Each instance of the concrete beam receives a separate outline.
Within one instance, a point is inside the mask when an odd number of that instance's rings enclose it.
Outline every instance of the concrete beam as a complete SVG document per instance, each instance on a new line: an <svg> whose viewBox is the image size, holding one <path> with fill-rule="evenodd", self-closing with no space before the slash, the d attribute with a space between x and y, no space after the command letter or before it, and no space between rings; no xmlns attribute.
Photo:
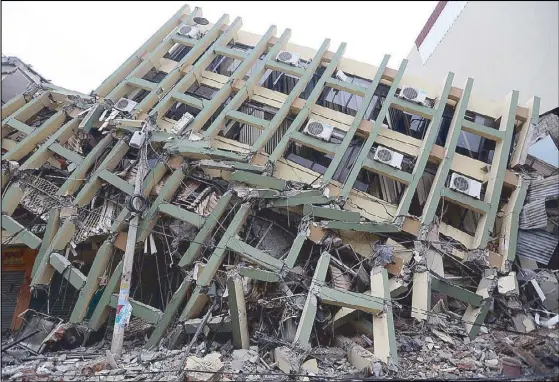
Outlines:
<svg viewBox="0 0 559 382"><path fill-rule="evenodd" d="M148 305L135 300L130 297L128 300L132 307L132 315L136 317L140 318L147 322L151 324L157 324L163 314L161 311ZM116 309L118 302L118 294L112 294L110 300L110 306Z"/></svg>
<svg viewBox="0 0 559 382"><path fill-rule="evenodd" d="M205 221L204 217L169 203L162 203L158 205L159 212L160 212L179 220L184 221L198 228L202 227Z"/></svg>
<svg viewBox="0 0 559 382"><path fill-rule="evenodd" d="M113 272L109 280L106 285L102 295L98 302L96 307L88 323L89 328L95 331L99 329L107 319L110 313L110 305L112 294L117 291L117 289L119 286L122 273L123 262L121 260Z"/></svg>
<svg viewBox="0 0 559 382"><path fill-rule="evenodd" d="M4 230L13 235L11 239L3 242L2 244L6 245L13 241L14 242L22 242L30 248L34 249L38 248L41 243L41 239L29 231L22 225L9 216L2 214L1 225Z"/></svg>
<svg viewBox="0 0 559 382"><path fill-rule="evenodd" d="M72 286L79 291L82 289L86 282L86 276L81 272L74 267L72 265L68 259L58 253L51 253L49 259L50 264L54 267L55 270L62 274L63 277L67 279Z"/></svg>
<svg viewBox="0 0 559 382"><path fill-rule="evenodd" d="M60 209L52 209L49 213L46 227L40 247L37 255L34 262L32 271L31 276L33 278L42 261L42 260L45 255L47 250L55 236L60 226Z"/></svg>
<svg viewBox="0 0 559 382"><path fill-rule="evenodd" d="M420 272L416 271L413 275L412 300L412 307L411 316L416 319L422 321L426 320L428 316L428 313L431 309L431 286L432 276L428 271Z"/></svg>
<svg viewBox="0 0 559 382"><path fill-rule="evenodd" d="M231 237L227 243L227 248L232 251L236 252L237 254L253 263L265 268L276 272L280 272L284 266L284 262L273 257L247 244L242 241L237 237Z"/></svg>
<svg viewBox="0 0 559 382"><path fill-rule="evenodd" d="M373 334L375 355L383 361L389 363L398 364L397 347L393 319L392 307L391 302L386 302L391 298L390 294L387 270L381 267L376 267L371 272L371 295L379 299L382 299L384 307L381 313L373 314Z"/></svg>
<svg viewBox="0 0 559 382"><path fill-rule="evenodd" d="M50 255L54 252L62 252L66 247L74 235L76 227L74 223L67 219L56 233L56 234L50 244L41 260L31 281L31 286L40 285L44 285L49 283L54 273L54 269L50 263Z"/></svg>
<svg viewBox="0 0 559 382"><path fill-rule="evenodd" d="M232 173L232 180L238 182L247 184L252 186L263 187L277 190L282 191L286 189L287 185L285 181L278 179L274 177L254 174L249 172L241 171L236 171Z"/></svg>
<svg viewBox="0 0 559 382"><path fill-rule="evenodd" d="M228 298L231 321L233 343L236 348L248 349L250 345L250 336L248 330L248 322L246 310L243 283L242 279L239 274L232 274L227 279Z"/></svg>
<svg viewBox="0 0 559 382"><path fill-rule="evenodd" d="M84 319L91 301L99 286L100 279L106 270L113 253L113 245L106 239L97 252L89 271L86 281L85 286L80 290L80 294L77 301L74 306L69 322L76 324L80 323Z"/></svg>

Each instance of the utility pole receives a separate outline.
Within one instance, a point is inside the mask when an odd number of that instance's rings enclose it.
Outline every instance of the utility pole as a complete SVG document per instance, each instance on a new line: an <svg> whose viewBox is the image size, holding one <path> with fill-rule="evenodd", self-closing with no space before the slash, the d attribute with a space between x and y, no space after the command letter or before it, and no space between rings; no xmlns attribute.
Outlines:
<svg viewBox="0 0 559 382"><path fill-rule="evenodd" d="M133 218L130 220L125 252L123 262L122 275L117 305L115 321L111 347L112 354L120 355L122 351L125 327L130 318L132 308L129 302L129 297L138 227L141 213L146 207L147 202L143 197L143 182L147 168L147 145L149 141L152 127L152 121L148 118L145 122L141 132L136 134L144 134L144 138L139 149L139 157L138 170L136 175L134 193L128 204L128 208L131 210ZM144 199L140 203L138 199Z"/></svg>

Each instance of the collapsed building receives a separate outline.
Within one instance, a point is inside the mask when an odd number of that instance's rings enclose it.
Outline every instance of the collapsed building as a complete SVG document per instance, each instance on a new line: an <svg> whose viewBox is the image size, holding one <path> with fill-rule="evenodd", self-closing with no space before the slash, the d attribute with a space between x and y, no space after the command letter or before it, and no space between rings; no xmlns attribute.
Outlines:
<svg viewBox="0 0 559 382"><path fill-rule="evenodd" d="M473 79L454 85L451 71L439 87L406 75L406 59L395 69L388 66L388 55L376 67L343 57L346 43L331 51L328 38L317 50L291 44L289 28L278 37L275 25L259 36L241 30L242 22L225 15L213 23L203 18L201 9L184 6L89 96L40 81L2 105L2 257L20 265L26 281L14 293L16 303L2 329L21 330L17 341L39 351L62 330L73 334L64 339L69 347L90 343L96 334L121 330L126 338L139 333L144 347L178 349L200 335L230 337L236 350L266 343L272 360L284 372L299 372L304 357L322 347L341 347L354 368L371 372L377 362L397 369L400 345L396 316L430 324L443 313L460 324L464 335L473 341L481 331L491 330L487 317L505 315L503 327L522 334L557 325L557 274L550 269L559 244L558 221L559 175L544 177L527 169L528 148L539 120L539 97L518 106L518 91L511 91L500 104L472 98ZM48 333L34 333L32 322L51 322Z"/></svg>

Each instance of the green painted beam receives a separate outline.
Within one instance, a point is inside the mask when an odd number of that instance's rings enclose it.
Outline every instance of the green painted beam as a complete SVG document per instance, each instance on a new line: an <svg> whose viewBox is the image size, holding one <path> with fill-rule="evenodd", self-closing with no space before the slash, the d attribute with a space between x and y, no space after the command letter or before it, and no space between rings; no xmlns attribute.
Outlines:
<svg viewBox="0 0 559 382"><path fill-rule="evenodd" d="M384 176L388 178L407 185L412 181L412 176L411 174L377 161L367 157L363 163L363 168L369 171L372 171L376 173Z"/></svg>
<svg viewBox="0 0 559 382"><path fill-rule="evenodd" d="M200 160L198 164L200 167L212 169L231 171L239 170L242 171L252 172L257 174L261 174L265 171L265 167L241 162L231 161L222 161L204 160Z"/></svg>
<svg viewBox="0 0 559 382"><path fill-rule="evenodd" d="M7 190L4 190L4 194L2 198L1 209L2 214L7 216L11 216L16 209L20 203L24 196L24 192L19 183L15 183L13 182L8 188Z"/></svg>
<svg viewBox="0 0 559 382"><path fill-rule="evenodd" d="M83 181L88 171L96 162L104 151L109 145L113 139L110 133L108 134L96 145L84 159L82 163L74 170L57 192L56 196L64 196L73 195Z"/></svg>
<svg viewBox="0 0 559 382"><path fill-rule="evenodd" d="M372 148L378 134L383 125L384 120L388 112L389 108L395 97L394 96L405 70L407 66L408 60L404 59L401 64L391 86L379 113L357 159L353 166L351 171L340 193L340 196L347 197L351 191L359 173ZM335 168L332 172L332 176L335 172Z"/></svg>
<svg viewBox="0 0 559 382"><path fill-rule="evenodd" d="M194 159L206 159L210 158L246 162L246 155L230 151L221 150L211 147L204 147L203 145L210 145L205 141L200 141L203 143L198 143L194 141L182 140L174 142L170 142L164 145L164 150L172 154L180 154L186 157Z"/></svg>
<svg viewBox="0 0 559 382"><path fill-rule="evenodd" d="M15 112L26 104L26 100L24 94L20 94L13 97L6 103L1 106L1 110L2 130L4 126L4 122ZM4 137L4 135L1 136Z"/></svg>
<svg viewBox="0 0 559 382"><path fill-rule="evenodd" d="M151 324L156 324L160 320L163 313L159 310L141 302L135 300L130 297L128 300L132 307L132 315L141 319ZM116 309L118 302L118 294L112 294L110 298L110 306Z"/></svg>
<svg viewBox="0 0 559 382"><path fill-rule="evenodd" d="M315 104L323 90L326 80L332 76L338 65L345 51L346 44L342 43L333 57L327 66L321 77L306 100L304 108L300 111L295 119L291 124L286 132L272 153L269 157L269 163L275 163L279 158L283 157L285 151L291 139L291 135L299 129L310 115L311 111L310 110Z"/></svg>
<svg viewBox="0 0 559 382"><path fill-rule="evenodd" d="M171 38L172 42L189 47L195 47L198 42L198 40L190 38L177 34L173 34Z"/></svg>
<svg viewBox="0 0 559 382"><path fill-rule="evenodd" d="M253 87L257 85L265 72L267 63L276 57L282 47L286 44L290 37L291 33L291 29L286 29L271 49L267 53L262 63L246 82L242 89L240 89L206 130L203 134L205 138L214 138L223 128L226 116L230 111L237 110L252 93ZM261 39L257 45L251 52L248 59L243 62L231 77L233 81L237 79L242 79L252 66L266 50L269 40L276 31L276 27L272 26L268 31ZM214 101L219 102L224 97L217 97L231 94L232 88L232 82L226 86L222 87L212 100L212 104L208 107L208 111L203 111L196 118L201 122L205 122L211 117L217 108L217 104L214 105ZM195 120L193 123L193 131L199 131L202 125Z"/></svg>
<svg viewBox="0 0 559 382"><path fill-rule="evenodd" d="M112 173L105 169L97 175L102 179L127 194L131 196L134 194L134 186L117 175Z"/></svg>
<svg viewBox="0 0 559 382"><path fill-rule="evenodd" d="M300 205L313 204L318 205L331 203L332 199L325 196L310 196L298 195L293 197L288 197L284 199L271 200L269 203L270 206L275 207L291 207Z"/></svg>
<svg viewBox="0 0 559 382"><path fill-rule="evenodd" d="M63 252L70 241L71 241L76 229L75 223L67 219L57 231L51 242L46 250L44 255L41 259L36 271L31 280L30 286L49 284L54 273L54 269L50 264L50 254L54 252Z"/></svg>
<svg viewBox="0 0 559 382"><path fill-rule="evenodd" d="M327 274L330 261L330 255L326 252L324 252L319 259L313 277L307 298L301 315L293 343L307 349L311 347L310 338L314 324L318 305L317 294L319 294Z"/></svg>
<svg viewBox="0 0 559 382"><path fill-rule="evenodd" d="M186 298L188 290L192 284L192 280L190 277L186 277L172 297L167 305L163 314L155 326L154 332L152 333L144 347L149 349L157 345L175 318L182 304Z"/></svg>
<svg viewBox="0 0 559 382"><path fill-rule="evenodd" d="M335 155L322 178L322 183L326 184L331 180L356 133L362 120L365 118L365 114L371 102L375 92L382 78L390 57L389 55L385 55L377 70L372 82L366 92L353 120L351 125L342 142L335 151Z"/></svg>
<svg viewBox="0 0 559 382"><path fill-rule="evenodd" d="M64 158L69 161L78 165L82 163L84 158L80 155L64 147L58 143L54 143L48 147L50 150Z"/></svg>
<svg viewBox="0 0 559 382"><path fill-rule="evenodd" d="M95 331L99 329L104 323L107 319L110 313L111 308L110 305L112 294L117 291L119 286L122 273L123 262L121 260L113 272L109 280L106 285L101 297L98 302L96 307L87 325L91 329Z"/></svg>
<svg viewBox="0 0 559 382"><path fill-rule="evenodd" d="M446 200L448 200L465 208L472 210L481 214L485 214L489 211L490 207L485 201L479 200L468 195L463 194L448 188L442 189L442 197Z"/></svg>
<svg viewBox="0 0 559 382"><path fill-rule="evenodd" d="M435 217L437 209L452 163L452 159L455 153L457 144L460 136L461 128L468 105L471 92L473 85L473 79L468 78L464 87L461 98L457 104L455 110L449 129L444 149L444 155L442 161L439 165L426 201L421 218L421 224L425 227L429 226Z"/></svg>
<svg viewBox="0 0 559 382"><path fill-rule="evenodd" d="M215 228L219 223L220 220L232 199L232 192L228 191L220 198L216 206L209 216L205 219L204 223L194 239L190 244L189 247L181 259L178 265L182 268L191 264L200 254L203 248L203 243L205 243Z"/></svg>
<svg viewBox="0 0 559 382"><path fill-rule="evenodd" d="M331 229L345 230L361 232L378 233L396 233L401 232L401 229L396 225L389 223L356 223L337 221L327 221L326 224L326 228Z"/></svg>
<svg viewBox="0 0 559 382"><path fill-rule="evenodd" d="M331 209L333 208L318 207L311 205L305 205L303 209L303 214L309 214L313 217L319 218L323 218L331 220L351 222L360 222L360 214L356 212L341 210Z"/></svg>
<svg viewBox="0 0 559 382"><path fill-rule="evenodd" d="M34 277L39 266L43 260L42 260L45 255L47 250L55 236L60 226L60 209L52 209L49 213L44 235L37 255L34 262L31 275L32 279Z"/></svg>
<svg viewBox="0 0 559 382"><path fill-rule="evenodd" d="M246 52L234 49L228 47L218 46L213 49L215 54L232 58L242 61L248 58L249 55Z"/></svg>
<svg viewBox="0 0 559 382"><path fill-rule="evenodd" d="M302 232L297 235L284 262L285 262L286 266L290 269L294 267L301 250L305 242L307 237L306 232Z"/></svg>
<svg viewBox="0 0 559 382"><path fill-rule="evenodd" d="M238 349L248 349L250 344L245 299L244 295L242 278L237 274L233 274L227 278L226 285L227 285L229 310L231 320L232 338L234 347Z"/></svg>
<svg viewBox="0 0 559 382"><path fill-rule="evenodd" d="M7 126L8 126L24 134L29 135L34 131L34 128L33 128L26 124L12 117L6 122Z"/></svg>
<svg viewBox="0 0 559 382"><path fill-rule="evenodd" d="M190 95L181 93L172 93L172 99L187 105L198 109L201 110L209 104L209 101L201 99L199 99Z"/></svg>
<svg viewBox="0 0 559 382"><path fill-rule="evenodd" d="M375 356L379 357L382 361L396 365L398 364L398 357L397 353L398 345L396 340L391 299L391 293L387 270L383 267L377 267L372 269L371 274L371 298L382 299L382 313L373 315L373 323L372 328L375 352Z"/></svg>
<svg viewBox="0 0 559 382"><path fill-rule="evenodd" d="M500 142L504 138L505 134L504 132L496 129L479 124L465 119L462 123L462 130L494 141Z"/></svg>
<svg viewBox="0 0 559 382"><path fill-rule="evenodd" d="M251 267L239 266L238 271L240 275L252 279L267 282L277 282L280 280L277 272L268 271Z"/></svg>
<svg viewBox="0 0 559 382"><path fill-rule="evenodd" d="M506 213L501 230L502 232L507 225L507 219L510 227L508 229L508 243L506 240L506 236L501 239L506 249L506 254L505 261L514 262L516 256L519 224L520 214L522 210L529 186L529 182L519 177L520 184L510 197L509 202L514 199L514 203L511 214ZM517 194L515 199L512 197Z"/></svg>
<svg viewBox="0 0 559 382"><path fill-rule="evenodd" d="M179 188L186 175L182 168L180 168L175 170L171 176L167 179L155 201L151 204L149 209L144 214L139 224L137 232L137 242L141 242L147 238L153 228L157 223L158 219L159 205L166 201L170 200L173 195Z"/></svg>
<svg viewBox="0 0 559 382"><path fill-rule="evenodd" d="M65 143L77 130L77 126L80 120L72 119L54 132L45 142L41 144L33 154L20 166L20 170L31 169L39 169L52 155L51 151L56 152L56 147L52 148L53 145L57 144L62 148L57 154L61 155L70 150L68 150L62 147L58 142ZM83 158L77 154L72 152L72 154L76 156L75 161L79 156L80 161L75 163L80 164L83 160Z"/></svg>
<svg viewBox="0 0 559 382"><path fill-rule="evenodd" d="M270 122L264 119L258 118L236 110L232 110L226 113L226 117L233 120L240 122L241 124L245 124L262 129L266 129L268 127Z"/></svg>
<svg viewBox="0 0 559 382"><path fill-rule="evenodd" d="M270 122L269 127L263 131L250 149L253 154L263 148L276 132L279 127L283 122L285 118L289 113L292 105L305 89L316 71L321 64L322 59L330 44L330 40L326 39L318 50L303 74L299 79L297 83Z"/></svg>
<svg viewBox="0 0 559 382"><path fill-rule="evenodd" d="M80 323L85 318L89 306L93 297L99 286L99 281L105 272L113 253L113 246L109 240L105 240L104 242L98 250L88 273L85 285L80 291L79 297L75 304L70 317L69 322L76 324Z"/></svg>
<svg viewBox="0 0 559 382"><path fill-rule="evenodd" d="M493 298L488 298L483 301L481 307L477 308L472 306L468 306L464 315L463 319L466 331L471 341L476 338L481 328L492 304Z"/></svg>
<svg viewBox="0 0 559 382"><path fill-rule="evenodd" d="M350 82L345 82L338 79L332 78L327 78L325 85L336 90L342 91L362 97L364 97L368 89L362 86L354 84Z"/></svg>
<svg viewBox="0 0 559 382"><path fill-rule="evenodd" d="M433 111L433 116L427 128L419 151L420 155L416 160L412 173L412 178L410 182L407 186L400 200L396 213L396 217L407 215L418 185L425 171L429 158L429 154L432 147L435 143L444 111L452 85L455 73L449 72L446 79L444 86L438 99Z"/></svg>
<svg viewBox="0 0 559 382"><path fill-rule="evenodd" d="M126 154L128 150L128 144L120 139L106 156L95 172L91 174L87 183L82 188L75 198L73 203L79 207L82 207L89 203L102 186L102 183L99 179L99 175L106 170L113 170ZM94 163L89 162L87 156L82 165L87 163L88 167ZM61 194L62 187L57 193Z"/></svg>
<svg viewBox="0 0 559 382"><path fill-rule="evenodd" d="M18 142L14 147L2 156L2 160L13 160L18 161L31 152L35 147L37 145L54 133L63 123L66 116L65 111L59 111L47 119L41 126L36 128L22 140Z"/></svg>
<svg viewBox="0 0 559 382"><path fill-rule="evenodd" d="M467 303L472 306L476 307L480 307L483 301L483 297L475 293L451 284L445 280L440 279L436 277L431 277L431 287L435 290L446 295Z"/></svg>
<svg viewBox="0 0 559 382"><path fill-rule="evenodd" d="M44 92L37 97L31 99L24 105L12 114L11 118L25 123L26 121L46 107L51 106L51 101L49 97L51 92ZM2 133L2 137L4 137L4 130ZM34 129L30 127L31 131ZM22 127L24 126L18 125Z"/></svg>
<svg viewBox="0 0 559 382"><path fill-rule="evenodd" d="M204 217L169 203L161 203L158 208L160 212L168 215L174 218L187 222L195 227L199 228L203 225L205 221Z"/></svg>
<svg viewBox="0 0 559 382"><path fill-rule="evenodd" d="M305 69L300 67L294 66L277 61L271 60L266 63L266 68L272 70L287 74L299 78L303 76L305 72Z"/></svg>
<svg viewBox="0 0 559 382"><path fill-rule="evenodd" d="M132 77L125 81L127 85L130 85L144 90L151 91L157 88L157 84L146 80L142 78Z"/></svg>
<svg viewBox="0 0 559 382"><path fill-rule="evenodd" d="M484 201L489 204L490 208L487 214L483 215L479 221L476 230L474 246L480 248L485 248L489 242L492 234L501 196L508 161L514 133L514 125L516 118L516 113L518 102L519 92L515 90L507 96L499 130L505 132L502 142L497 142L491 165L491 169L488 175L488 181L486 187Z"/></svg>
<svg viewBox="0 0 559 382"><path fill-rule="evenodd" d="M286 181L279 179L274 177L254 174L249 172L241 171L236 171L232 173L232 180L238 182L247 184L252 186L263 187L277 190L282 191L287 187Z"/></svg>
<svg viewBox="0 0 559 382"><path fill-rule="evenodd" d="M262 251L247 244L235 237L231 237L227 243L227 248L232 251L235 252L245 259L255 264L270 270L278 272L283 269L284 265L285 265L283 261L277 259L267 254Z"/></svg>
<svg viewBox="0 0 559 382"><path fill-rule="evenodd" d="M81 130L85 132L89 132L93 126L99 119L102 114L105 110L100 104L95 104L92 108L84 117L81 121L78 127Z"/></svg>
<svg viewBox="0 0 559 382"><path fill-rule="evenodd" d="M322 302L330 305L337 306L346 307L359 310L370 313L377 313L382 312L384 304L381 299L376 299L368 295L362 293L340 290L324 286L321 286L319 290L318 295Z"/></svg>
<svg viewBox="0 0 559 382"><path fill-rule="evenodd" d="M227 242L242 229L250 211L250 204L246 203L241 206L217 245L213 253L198 278L196 287L186 306L180 316L180 321L184 321L191 318L195 318L203 308L207 300L204 289L210 285L211 281L215 275L223 260L227 249Z"/></svg>
<svg viewBox="0 0 559 382"><path fill-rule="evenodd" d="M212 27L183 58L179 63L176 68L179 72L179 74L186 73L168 94L159 101L149 114L153 117L157 112L158 118L162 118L174 103L173 98L175 94L183 94L197 79L202 70L205 70L215 57L213 49L218 46L226 46L238 31L242 25L241 19L237 17L230 25L227 29L225 33L221 33L221 27L228 21L228 15L223 15ZM188 65L195 65L193 68L188 69ZM201 69L195 70L197 68Z"/></svg>
<svg viewBox="0 0 559 382"><path fill-rule="evenodd" d="M41 239L29 231L22 225L9 216L2 214L1 223L2 228L8 232L9 234L13 235L10 240L7 240L2 243L3 245L7 245L11 242L22 242L30 248L35 249L39 247L41 243Z"/></svg>
<svg viewBox="0 0 559 382"><path fill-rule="evenodd" d="M435 110L417 103L411 102L399 97L395 97L391 106L396 109L400 110L420 116L424 118L430 119L435 115ZM447 102L444 99L443 103L444 104Z"/></svg>
<svg viewBox="0 0 559 382"><path fill-rule="evenodd" d="M303 145L314 149L321 152L328 154L334 154L337 149L337 145L322 140L300 132L295 130L291 135L291 139L296 142L303 144Z"/></svg>
<svg viewBox="0 0 559 382"><path fill-rule="evenodd" d="M86 276L81 272L73 266L67 258L57 253L51 253L49 257L49 262L63 277L67 279L72 286L79 291L83 288L86 282Z"/></svg>

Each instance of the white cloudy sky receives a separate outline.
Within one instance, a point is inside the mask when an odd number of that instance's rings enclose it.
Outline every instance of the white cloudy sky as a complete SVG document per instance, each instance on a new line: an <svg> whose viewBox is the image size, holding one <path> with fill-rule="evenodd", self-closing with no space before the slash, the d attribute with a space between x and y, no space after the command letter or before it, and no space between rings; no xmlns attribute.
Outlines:
<svg viewBox="0 0 559 382"><path fill-rule="evenodd" d="M149 2L2 2L2 53L19 57L57 85L86 93L94 89L122 63L185 3L169 1ZM230 14L230 21L239 16L243 18L243 29L254 33L263 34L272 23L278 26L278 37L286 27L292 30L291 42L301 45L318 48L325 38L331 38L330 50L335 50L342 41L348 43L345 56L376 65L381 61L384 54L391 54L390 67L396 67L412 48L415 39L436 5L437 1L397 2L299 2L197 1L188 3L193 10L196 5L202 8L204 16L214 23L224 13Z"/></svg>

